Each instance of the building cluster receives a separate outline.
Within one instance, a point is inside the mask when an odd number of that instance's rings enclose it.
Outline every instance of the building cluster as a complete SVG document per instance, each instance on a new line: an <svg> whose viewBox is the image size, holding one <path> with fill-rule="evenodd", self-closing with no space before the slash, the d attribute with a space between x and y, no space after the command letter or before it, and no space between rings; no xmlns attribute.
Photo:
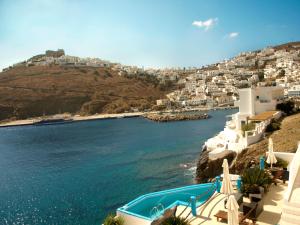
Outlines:
<svg viewBox="0 0 300 225"><path fill-rule="evenodd" d="M283 47L271 47L258 51L241 53L236 57L211 65L199 69L184 78L179 78L178 83L185 87L167 94L167 98L157 101L157 105L162 105L169 106L173 103L185 107L204 106L208 107L232 105L239 95L238 89L247 87L260 86L278 86L283 87L285 96L296 97L300 97L300 45L291 45Z"/></svg>
<svg viewBox="0 0 300 225"><path fill-rule="evenodd" d="M163 84L170 82L178 85L178 89L168 94L165 99L161 99L157 101L157 105L168 106L191 107L209 107L233 105L234 101L238 99L238 89L247 87L258 86L279 86L284 88L284 92L286 96L295 97L300 97L300 44L292 43L284 46L269 47L262 50L250 52L244 52L233 58L200 68L188 68L146 69L133 66L128 66L118 63L114 63L96 58L83 58L66 55L62 48L55 51L48 50L43 54L35 56L25 61L15 64L11 67L3 70L8 70L13 67L24 66L44 66L53 64L64 66L74 66L105 67L110 68L116 72L119 76L144 76Z"/></svg>
<svg viewBox="0 0 300 225"><path fill-rule="evenodd" d="M14 64L11 66L7 68L3 69L3 71L6 71L12 68L26 66L28 67L33 66L45 66L52 65L69 66L73 66L80 67L84 66L95 67L109 67L113 64L108 61L102 60L98 58L82 58L73 56L65 55L65 53L63 49L58 49L57 51L49 50L48 50L43 54L37 55L27 60Z"/></svg>

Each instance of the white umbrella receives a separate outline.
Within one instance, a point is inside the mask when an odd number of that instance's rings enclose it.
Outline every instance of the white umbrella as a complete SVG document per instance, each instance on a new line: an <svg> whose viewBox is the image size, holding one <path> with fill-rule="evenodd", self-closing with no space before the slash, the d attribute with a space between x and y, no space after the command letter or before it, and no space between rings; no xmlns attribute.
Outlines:
<svg viewBox="0 0 300 225"><path fill-rule="evenodd" d="M224 194L228 194L228 195L233 193L233 188L230 178L229 172L229 168L227 159L224 159L223 162L222 166L223 168L223 179L221 188L220 192Z"/></svg>
<svg viewBox="0 0 300 225"><path fill-rule="evenodd" d="M269 138L269 142L268 149L269 153L268 151L267 163L270 164L271 164L271 169L273 164L274 164L278 161L277 160L274 154L273 149L273 142L271 138Z"/></svg>
<svg viewBox="0 0 300 225"><path fill-rule="evenodd" d="M234 196L232 195L230 195L227 202L226 206L228 214L228 225L237 225L239 224L238 211L239 206Z"/></svg>

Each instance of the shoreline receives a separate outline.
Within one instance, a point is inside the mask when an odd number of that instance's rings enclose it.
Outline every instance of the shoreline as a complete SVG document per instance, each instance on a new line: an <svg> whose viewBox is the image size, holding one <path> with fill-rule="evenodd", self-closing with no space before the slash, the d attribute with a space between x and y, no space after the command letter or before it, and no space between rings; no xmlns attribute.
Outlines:
<svg viewBox="0 0 300 225"><path fill-rule="evenodd" d="M152 111L148 112L134 112L130 113L108 114L98 114L86 116L63 114L61 115L68 115L67 119L72 119L73 121L72 122L90 121L95 120L115 119L126 118L139 117L143 117L143 119L146 114L156 114L160 112L158 111ZM0 122L0 128L11 127L23 126L27 126L34 125L35 122L42 119L41 117L34 117L36 118L32 118L20 120L15 120L7 122ZM177 112L177 113L182 112L203 111L218 110L224 110L233 109L237 107L215 107L213 108L197 108L181 110L167 110L162 112L164 113ZM58 116L56 115L52 115L48 117Z"/></svg>

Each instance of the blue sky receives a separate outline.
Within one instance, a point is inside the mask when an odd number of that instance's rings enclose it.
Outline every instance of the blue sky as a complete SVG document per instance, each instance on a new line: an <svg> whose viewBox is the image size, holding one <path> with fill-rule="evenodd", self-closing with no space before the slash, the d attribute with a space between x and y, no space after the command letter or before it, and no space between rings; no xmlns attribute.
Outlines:
<svg viewBox="0 0 300 225"><path fill-rule="evenodd" d="M215 62L235 55L242 51L254 50L268 46L293 41L300 41L300 1L282 0L161 0L49 0L0 0L0 69L14 63L28 58L36 54L42 53L47 49L53 49L64 48L67 54L83 57L96 57L129 65L135 65L149 67L179 67L199 66Z"/></svg>

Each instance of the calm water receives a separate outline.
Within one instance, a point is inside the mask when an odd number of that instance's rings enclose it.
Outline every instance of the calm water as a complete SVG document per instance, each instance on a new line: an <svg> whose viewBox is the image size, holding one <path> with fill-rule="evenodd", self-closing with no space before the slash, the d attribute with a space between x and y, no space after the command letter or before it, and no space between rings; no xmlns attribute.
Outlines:
<svg viewBox="0 0 300 225"><path fill-rule="evenodd" d="M214 135L224 127L225 115L232 114L234 110L210 112L211 118L207 120L175 122L167 123L156 123L140 118L90 121L62 125L17 127L0 129L0 224L73 224L99 224L108 212L113 212L116 208L142 194L163 189L176 187L193 183L193 177L191 171L181 165L195 163L199 154L201 146L206 139Z"/></svg>

